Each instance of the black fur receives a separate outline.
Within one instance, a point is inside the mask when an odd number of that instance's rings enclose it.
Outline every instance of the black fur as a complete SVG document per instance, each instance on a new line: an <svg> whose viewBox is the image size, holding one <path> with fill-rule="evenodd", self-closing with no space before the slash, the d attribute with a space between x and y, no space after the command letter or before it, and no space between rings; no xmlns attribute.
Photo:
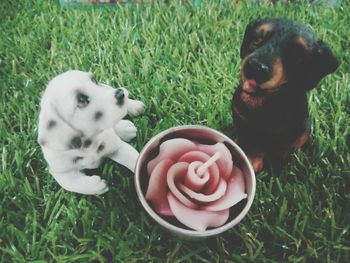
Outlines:
<svg viewBox="0 0 350 263"><path fill-rule="evenodd" d="M310 29L294 21L280 18L267 18L253 21L247 26L240 51L241 58L247 63L254 59L253 66L242 65L242 74L244 79L252 79L258 84L254 93L248 95L242 87L243 83L234 92L232 103L233 123L238 142L243 149L251 156L257 153L262 153L274 157L293 152L293 143L303 134L309 132L310 128L308 114L308 109L306 92L315 87L324 76L336 70L338 66L338 62L328 46ZM273 77L271 69L278 59L281 63L285 80L278 85L270 92L260 87L269 79ZM272 30L260 30L264 26ZM255 64L259 66L253 68Z"/></svg>
<svg viewBox="0 0 350 263"><path fill-rule="evenodd" d="M47 125L47 130L51 130L53 128L57 125L57 122L54 120L50 120Z"/></svg>
<svg viewBox="0 0 350 263"><path fill-rule="evenodd" d="M103 151L104 147L105 148L104 144L101 144L98 146L97 153L101 153L99 152Z"/></svg>
<svg viewBox="0 0 350 263"><path fill-rule="evenodd" d="M123 105L124 104L124 100L125 96L123 89L119 88L115 91L115 97L117 101L118 106L119 105Z"/></svg>
<svg viewBox="0 0 350 263"><path fill-rule="evenodd" d="M84 148L88 148L91 144L93 142L89 139L88 139L84 141L83 146Z"/></svg>
<svg viewBox="0 0 350 263"><path fill-rule="evenodd" d="M82 141L80 137L76 136L77 137L73 137L70 141L69 148L72 149L77 149L81 148L82 144Z"/></svg>
<svg viewBox="0 0 350 263"><path fill-rule="evenodd" d="M103 113L101 111L97 111L94 116L94 120L96 121L100 120L103 116Z"/></svg>
<svg viewBox="0 0 350 263"><path fill-rule="evenodd" d="M85 158L78 156L73 159L73 163L76 163Z"/></svg>

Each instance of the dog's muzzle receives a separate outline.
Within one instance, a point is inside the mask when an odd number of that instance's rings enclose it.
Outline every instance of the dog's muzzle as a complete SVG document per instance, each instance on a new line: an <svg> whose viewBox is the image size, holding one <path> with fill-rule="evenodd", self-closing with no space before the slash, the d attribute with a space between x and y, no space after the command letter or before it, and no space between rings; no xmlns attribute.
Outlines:
<svg viewBox="0 0 350 263"><path fill-rule="evenodd" d="M271 76L272 71L271 67L270 67L266 64L253 57L249 57L251 58L248 58L244 66L243 70L244 74L247 79L253 79L258 83L260 84L269 80Z"/></svg>
<svg viewBox="0 0 350 263"><path fill-rule="evenodd" d="M124 90L120 88L118 88L115 92L115 97L117 101L118 106L119 105L123 105L125 97L125 95Z"/></svg>

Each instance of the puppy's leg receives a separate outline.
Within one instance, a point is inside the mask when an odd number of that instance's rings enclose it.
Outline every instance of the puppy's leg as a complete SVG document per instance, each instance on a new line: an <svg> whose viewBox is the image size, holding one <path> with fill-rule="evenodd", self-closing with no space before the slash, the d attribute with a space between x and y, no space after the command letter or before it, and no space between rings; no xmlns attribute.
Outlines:
<svg viewBox="0 0 350 263"><path fill-rule="evenodd" d="M69 191L89 195L99 195L104 193L108 191L108 188L105 181L98 176L94 175L92 176L87 176L79 171L71 171L73 172L61 173L51 173L61 187Z"/></svg>
<svg viewBox="0 0 350 263"><path fill-rule="evenodd" d="M137 128L135 126L131 121L127 120L121 120L114 126L114 130L117 135L124 141L130 141L134 138L136 137Z"/></svg>
<svg viewBox="0 0 350 263"><path fill-rule="evenodd" d="M121 164L126 167L133 172L135 171L136 162L139 155L138 151L126 142L120 140L118 150L108 156L111 159L116 162Z"/></svg>
<svg viewBox="0 0 350 263"><path fill-rule="evenodd" d="M129 99L128 102L127 107L127 111L129 115L133 116L137 116L141 114L145 111L145 106L143 102L141 101Z"/></svg>

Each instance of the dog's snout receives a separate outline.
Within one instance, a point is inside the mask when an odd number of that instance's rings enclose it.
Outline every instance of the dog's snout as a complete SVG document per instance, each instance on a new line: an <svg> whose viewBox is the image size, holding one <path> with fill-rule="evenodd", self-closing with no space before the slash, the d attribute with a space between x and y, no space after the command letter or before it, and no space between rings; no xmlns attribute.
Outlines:
<svg viewBox="0 0 350 263"><path fill-rule="evenodd" d="M272 72L272 70L270 66L264 63L253 57L247 60L244 66L244 73L246 78L248 79L252 79L256 80L257 83L263 83L269 80Z"/></svg>
<svg viewBox="0 0 350 263"><path fill-rule="evenodd" d="M118 106L119 105L122 105L124 102L125 94L123 89L119 88L115 91L115 97L117 101Z"/></svg>

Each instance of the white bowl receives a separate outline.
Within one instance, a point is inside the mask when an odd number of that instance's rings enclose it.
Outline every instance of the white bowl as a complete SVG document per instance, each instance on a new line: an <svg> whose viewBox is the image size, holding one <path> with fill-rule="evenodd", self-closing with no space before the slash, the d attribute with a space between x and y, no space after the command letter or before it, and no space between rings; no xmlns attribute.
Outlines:
<svg viewBox="0 0 350 263"><path fill-rule="evenodd" d="M201 239L217 235L226 231L240 222L248 212L252 204L255 195L256 187L255 173L246 155L236 143L222 133L207 127L196 125L186 125L184 126L179 126L168 129L154 136L145 146L140 153L139 157L136 164L135 175L135 186L138 197L142 205L149 215L159 224L167 230L179 237L187 239ZM206 144L214 144L221 141L230 151L232 155L233 163L241 169L244 175L245 181L245 188L247 195L247 199L234 206L230 210L230 216L227 222L222 226L204 231L197 231L188 229L172 223L163 218L155 212L145 198L145 194L147 189L148 183L147 166L148 162L156 157L159 152L159 145L165 141L174 138L184 138Z"/></svg>

